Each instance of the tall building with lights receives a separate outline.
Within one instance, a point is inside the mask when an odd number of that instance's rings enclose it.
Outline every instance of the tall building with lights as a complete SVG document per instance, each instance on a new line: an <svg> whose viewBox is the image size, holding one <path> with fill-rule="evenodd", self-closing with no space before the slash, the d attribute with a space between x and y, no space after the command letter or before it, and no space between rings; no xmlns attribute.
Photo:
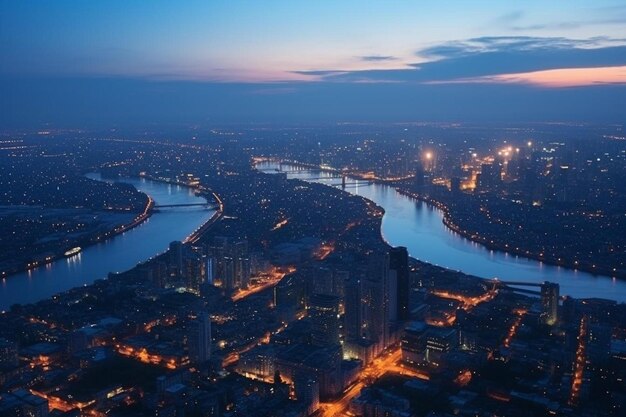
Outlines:
<svg viewBox="0 0 626 417"><path fill-rule="evenodd" d="M338 345L340 342L340 317L339 313L340 301L339 297L326 294L313 294L310 298L308 309L308 313L311 318L312 326L312 343L319 346L326 346L330 344Z"/></svg>
<svg viewBox="0 0 626 417"><path fill-rule="evenodd" d="M376 349L383 348L388 340L389 324L387 283L389 262L387 254L371 254L367 260L367 266L351 273L345 288L345 326L346 340L351 342L366 341L375 345Z"/></svg>
<svg viewBox="0 0 626 417"><path fill-rule="evenodd" d="M559 289L559 283L544 282L541 286L541 303L542 309L541 318L544 324L552 325L556 324L558 317Z"/></svg>
<svg viewBox="0 0 626 417"><path fill-rule="evenodd" d="M182 241L172 241L169 246L169 262L171 273L177 277L182 277L183 271L183 259L184 247Z"/></svg>
<svg viewBox="0 0 626 417"><path fill-rule="evenodd" d="M203 311L199 315L193 325L189 338L189 350L191 359L196 363L205 363L211 358L211 323L209 314Z"/></svg>
<svg viewBox="0 0 626 417"><path fill-rule="evenodd" d="M208 247L208 255L212 263L212 273L214 281L227 291L232 291L239 288L248 288L251 271L251 263L249 254L247 240L234 241L227 237L216 237L212 245Z"/></svg>
<svg viewBox="0 0 626 417"><path fill-rule="evenodd" d="M389 265L388 290L389 321L405 321L409 319L409 301L410 283L408 259L408 252L406 247L396 247L389 250Z"/></svg>

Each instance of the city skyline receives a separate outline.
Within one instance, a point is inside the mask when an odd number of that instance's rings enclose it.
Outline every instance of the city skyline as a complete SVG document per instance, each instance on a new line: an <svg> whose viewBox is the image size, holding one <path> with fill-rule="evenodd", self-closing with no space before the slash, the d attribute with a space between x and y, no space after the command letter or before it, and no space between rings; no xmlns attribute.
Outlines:
<svg viewBox="0 0 626 417"><path fill-rule="evenodd" d="M626 8L624 0L487 1L227 0L150 1L0 0L0 417L622 417L626 412Z"/></svg>

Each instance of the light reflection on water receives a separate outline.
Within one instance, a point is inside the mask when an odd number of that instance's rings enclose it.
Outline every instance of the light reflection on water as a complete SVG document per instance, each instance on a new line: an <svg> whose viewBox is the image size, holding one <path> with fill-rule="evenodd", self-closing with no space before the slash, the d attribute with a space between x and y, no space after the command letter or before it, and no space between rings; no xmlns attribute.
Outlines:
<svg viewBox="0 0 626 417"><path fill-rule="evenodd" d="M211 217L214 212L202 208L192 207L162 209L138 226L104 242L86 248L75 256L58 260L45 266L6 278L0 285L0 310L6 310L14 303L25 303L37 301L74 287L89 284L100 278L105 278L109 272L120 272L130 269L135 265L166 250L171 241L183 239ZM147 180L142 177L119 180L133 185L138 189L152 196L157 204L181 204L198 202L199 197L195 196L190 188ZM96 174L89 174L89 178L100 179Z"/></svg>
<svg viewBox="0 0 626 417"><path fill-rule="evenodd" d="M559 283L561 287L561 294L581 298L596 297L626 301L626 282L557 266L547 265L539 261L488 249L453 232L442 223L443 212L422 202L417 202L395 191L392 187L355 180L346 179L346 191L369 199L385 209L385 215L382 222L382 237L394 246L406 246L413 257L428 262L451 269L486 278L498 278L502 280L537 282L550 281ZM324 180L313 180L326 184L332 179L337 179L337 175L327 172L312 171L282 163L282 169L290 171L287 177L305 180L312 178L324 178ZM257 169L275 174L279 164L267 162L257 165ZM329 182L339 188L342 182Z"/></svg>

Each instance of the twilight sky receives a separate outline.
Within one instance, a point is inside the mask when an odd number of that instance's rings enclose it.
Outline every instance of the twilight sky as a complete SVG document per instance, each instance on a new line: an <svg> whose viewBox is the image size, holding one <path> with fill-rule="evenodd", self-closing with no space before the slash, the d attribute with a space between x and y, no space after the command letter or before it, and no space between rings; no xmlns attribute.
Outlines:
<svg viewBox="0 0 626 417"><path fill-rule="evenodd" d="M622 0L564 1L336 1L235 1L66 1L0 0L0 127L29 127L48 123L61 126L89 126L231 122L384 121L432 120L465 121L523 121L578 120L597 122L626 122L626 3Z"/></svg>

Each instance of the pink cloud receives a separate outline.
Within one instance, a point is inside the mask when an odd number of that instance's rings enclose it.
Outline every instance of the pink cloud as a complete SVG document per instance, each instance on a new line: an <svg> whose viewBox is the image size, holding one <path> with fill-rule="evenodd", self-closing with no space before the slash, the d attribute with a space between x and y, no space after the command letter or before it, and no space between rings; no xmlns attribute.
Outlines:
<svg viewBox="0 0 626 417"><path fill-rule="evenodd" d="M454 84L477 83L520 84L524 84L545 87L556 88L589 86L609 84L626 84L626 66L612 66L613 67L577 68L568 68L518 73L492 75L441 81L426 82L429 84Z"/></svg>

